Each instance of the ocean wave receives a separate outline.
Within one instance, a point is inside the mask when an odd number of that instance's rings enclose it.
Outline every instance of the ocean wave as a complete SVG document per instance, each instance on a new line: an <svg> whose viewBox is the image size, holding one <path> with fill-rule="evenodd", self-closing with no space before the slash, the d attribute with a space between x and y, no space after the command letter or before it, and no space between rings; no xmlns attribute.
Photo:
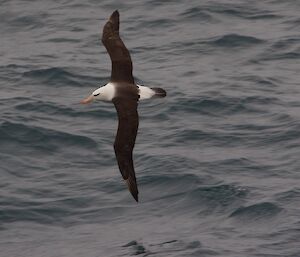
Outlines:
<svg viewBox="0 0 300 257"><path fill-rule="evenodd" d="M211 22L209 23L216 22L216 19L211 15L208 12L205 8L199 7L192 7L182 12L181 15L184 19L185 20L198 21Z"/></svg>
<svg viewBox="0 0 300 257"><path fill-rule="evenodd" d="M222 184L222 185L199 187L196 189L188 193L188 196L189 200L194 199L192 200L197 201L203 205L216 207L218 206L222 206L224 207L235 204L236 201L240 202L241 201L246 197L248 192L245 188L235 186L235 185Z"/></svg>
<svg viewBox="0 0 300 257"><path fill-rule="evenodd" d="M244 207L240 207L233 212L231 213L230 217L232 217L238 219L243 219L245 222L247 219L248 223L249 221L262 220L260 219L266 220L278 214L282 211L282 208L273 203L269 202L263 202Z"/></svg>
<svg viewBox="0 0 300 257"><path fill-rule="evenodd" d="M19 99L13 99L16 104L15 104L14 108L19 111L23 112L34 113L39 113L45 115L54 115L72 117L87 117L100 119L106 118L110 118L115 115L115 111L112 105L112 109L106 108L101 108L100 112L98 106L93 108L86 109L73 108L69 106L57 104L57 103L41 101L37 100L38 101L31 101L24 103L20 103L18 102L24 102L24 98L23 101ZM79 99L78 102L79 105Z"/></svg>
<svg viewBox="0 0 300 257"><path fill-rule="evenodd" d="M76 146L82 148L95 149L97 145L95 141L87 137L64 132L55 130L47 129L46 128L29 126L24 124L8 122L3 122L0 127L0 138L2 142L2 145L12 145L12 147L16 147L16 146L36 149L41 151L41 153L46 154L55 150L56 151L62 147L74 147Z"/></svg>
<svg viewBox="0 0 300 257"><path fill-rule="evenodd" d="M170 19L164 18L160 18L162 19L148 20L144 20L138 25L139 27L135 29L142 28L151 28L159 26L161 28L165 27L165 28L174 26L174 21Z"/></svg>
<svg viewBox="0 0 300 257"><path fill-rule="evenodd" d="M259 58L258 57L258 61L279 61L287 59L291 60L298 59L300 58L300 54L298 50L294 51L290 51L281 53L270 54L266 54Z"/></svg>
<svg viewBox="0 0 300 257"><path fill-rule="evenodd" d="M268 19L281 18L282 16L278 14L268 10L260 9L256 8L252 5L239 4L229 3L225 4L212 4L204 6L205 10L213 14L225 15L227 16L234 17L251 20Z"/></svg>
<svg viewBox="0 0 300 257"><path fill-rule="evenodd" d="M211 97L207 96L205 97L203 96L187 98L179 98L177 102L169 106L168 114L179 113L188 113L192 114L195 113L206 115L218 116L222 116L225 114L252 113L254 112L260 113L262 109L258 108L258 104L262 105L274 103L278 102L278 98L265 96L266 97L259 96L233 97L231 96L221 95L219 96Z"/></svg>
<svg viewBox="0 0 300 257"><path fill-rule="evenodd" d="M220 47L225 47L229 48L242 47L246 46L248 47L252 45L255 45L260 44L264 42L264 40L258 38L253 36L248 36L237 34L227 34L212 39L208 41L208 44Z"/></svg>
<svg viewBox="0 0 300 257"><path fill-rule="evenodd" d="M32 208L26 209L22 208L16 209L8 209L8 208L4 210L0 210L0 223L21 222L21 221L32 222L37 222L42 224L46 224L59 223L59 217L65 217L68 212L64 209L58 208L48 209L48 210L44 208L41 209L37 208ZM47 214L52 213L51 216Z"/></svg>
<svg viewBox="0 0 300 257"><path fill-rule="evenodd" d="M297 188L297 187L290 190L284 191L276 194L275 197L276 200L282 203L285 203L287 201L294 205L294 203L298 203L300 198L300 188Z"/></svg>
<svg viewBox="0 0 300 257"><path fill-rule="evenodd" d="M232 79L238 81L252 82L254 85L258 84L264 86L259 88L262 90L266 90L265 91L269 90L271 93L273 89L273 87L277 87L283 82L273 77L264 77L252 74L250 76L250 74L248 75L244 75L232 76ZM261 97L260 95L259 97Z"/></svg>
<svg viewBox="0 0 300 257"><path fill-rule="evenodd" d="M17 15L10 15L10 16L5 19L7 19L6 22L11 29L16 30L29 30L36 29L40 28L45 27L47 18L49 17L49 14L45 12L42 12L38 14L40 15L21 15L23 16Z"/></svg>
<svg viewBox="0 0 300 257"><path fill-rule="evenodd" d="M300 39L299 37L293 36L288 36L290 37L285 37L274 40L274 42L261 54L252 60L259 62L260 61L279 61L287 59L292 59L290 60L298 59L300 58L299 49L298 44L299 46Z"/></svg>
<svg viewBox="0 0 300 257"><path fill-rule="evenodd" d="M23 73L23 77L26 78L33 80L36 80L45 84L52 85L61 86L65 86L69 85L73 87L74 86L85 86L89 84L93 85L98 84L100 79L95 77L81 75L77 73L70 72L63 68L54 67L50 67L52 68L39 69L27 71Z"/></svg>

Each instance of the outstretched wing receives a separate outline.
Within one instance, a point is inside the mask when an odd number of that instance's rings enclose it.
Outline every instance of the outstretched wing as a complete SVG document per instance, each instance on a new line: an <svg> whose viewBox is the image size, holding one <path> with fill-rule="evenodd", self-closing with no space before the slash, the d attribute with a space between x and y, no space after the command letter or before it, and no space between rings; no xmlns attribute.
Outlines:
<svg viewBox="0 0 300 257"><path fill-rule="evenodd" d="M112 64L111 79L112 82L116 82L121 81L130 83L134 85L134 79L132 75L132 63L130 55L128 50L121 39L119 35L119 11L114 11L105 25L103 29L102 42L110 56Z"/></svg>
<svg viewBox="0 0 300 257"><path fill-rule="evenodd" d="M134 168L133 162L132 153L135 143L138 127L139 122L138 118L137 105L137 100L135 99L117 97L112 100L114 104L118 114L119 123L116 137L115 139L114 148L118 164L120 171L124 180L127 182L128 188L135 200L138 201L138 191Z"/></svg>

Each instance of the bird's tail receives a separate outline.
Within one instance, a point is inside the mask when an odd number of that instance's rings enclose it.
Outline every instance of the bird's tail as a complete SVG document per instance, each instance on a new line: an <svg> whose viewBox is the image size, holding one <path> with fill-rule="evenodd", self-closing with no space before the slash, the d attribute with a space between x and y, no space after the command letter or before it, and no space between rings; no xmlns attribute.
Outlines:
<svg viewBox="0 0 300 257"><path fill-rule="evenodd" d="M161 88L151 88L155 93L156 94L152 97L157 97L161 98L166 97L167 94L165 90Z"/></svg>

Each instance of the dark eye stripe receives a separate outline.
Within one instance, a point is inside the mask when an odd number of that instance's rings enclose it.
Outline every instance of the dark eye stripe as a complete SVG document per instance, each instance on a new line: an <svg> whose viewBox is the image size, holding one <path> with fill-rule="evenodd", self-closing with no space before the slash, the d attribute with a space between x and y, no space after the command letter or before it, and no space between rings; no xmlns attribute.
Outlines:
<svg viewBox="0 0 300 257"><path fill-rule="evenodd" d="M93 96L98 96L100 93L96 94Z"/></svg>

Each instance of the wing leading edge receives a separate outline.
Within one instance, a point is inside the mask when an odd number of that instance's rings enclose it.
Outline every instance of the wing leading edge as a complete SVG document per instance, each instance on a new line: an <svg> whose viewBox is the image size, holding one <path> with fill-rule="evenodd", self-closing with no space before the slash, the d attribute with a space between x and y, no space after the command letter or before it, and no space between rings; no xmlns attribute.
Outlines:
<svg viewBox="0 0 300 257"><path fill-rule="evenodd" d="M103 29L102 42L106 49L111 59L112 65L111 78L111 82L126 82L134 84L134 79L132 73L132 63L129 51L128 50L125 45L121 39L119 35L119 11L114 11L105 25Z"/></svg>

